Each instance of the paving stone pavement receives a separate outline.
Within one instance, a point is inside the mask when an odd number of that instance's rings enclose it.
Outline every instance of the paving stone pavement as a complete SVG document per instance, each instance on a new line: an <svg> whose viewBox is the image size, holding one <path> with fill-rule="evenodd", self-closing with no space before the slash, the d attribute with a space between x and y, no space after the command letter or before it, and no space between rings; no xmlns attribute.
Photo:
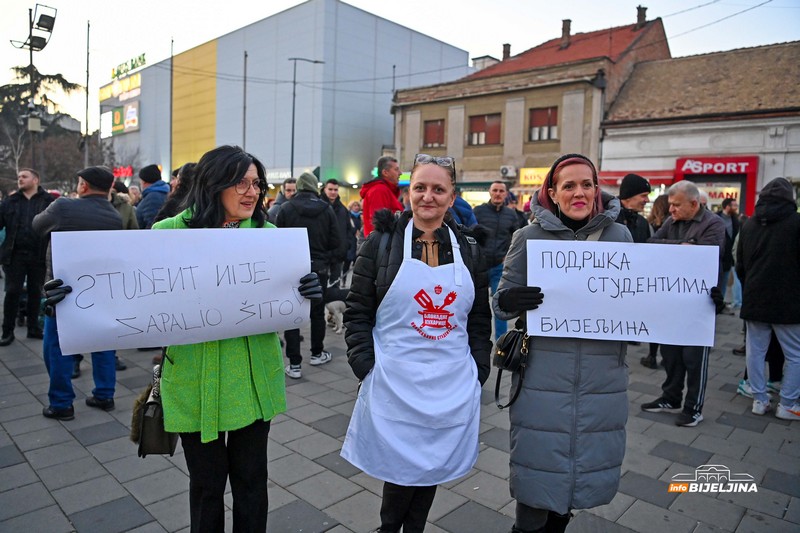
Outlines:
<svg viewBox="0 0 800 533"><path fill-rule="evenodd" d="M745 360L730 351L742 343L741 321L733 316L718 316L716 342L710 358L705 420L696 428L677 428L671 414L641 413L639 405L658 396L664 369L650 370L638 364L648 345L629 346L627 361L630 369L628 440L619 491L611 504L578 512L566 531L570 533L636 531L640 532L697 533L715 531L756 532L800 532L800 424L750 414L751 402L735 393ZM149 380L153 351L126 350L119 353L130 367L117 375L116 410L107 413L86 407L83 400L92 388L90 361L84 361L82 376L74 381L76 419L65 423L43 418L40 411L47 403L48 380L41 358L41 343L24 339L24 328L17 329L17 342L0 349L0 532L137 532L188 531L188 475L180 445L174 457L152 456L140 460L128 436L133 400ZM367 532L377 527L382 483L367 476L338 456L355 399L357 383L346 362L344 338L328 330L325 346L335 355L332 362L319 368L304 364L302 380L287 380L288 411L273 420L269 445L269 532ZM506 533L513 523L514 503L508 492L509 415L493 405L494 370L482 395L480 454L476 467L466 476L440 487L429 516L428 533ZM758 493L669 493L667 489L673 475L694 473L694 468L706 464L726 465L733 473L749 473L757 483ZM231 494L226 494L227 531L231 531Z"/></svg>

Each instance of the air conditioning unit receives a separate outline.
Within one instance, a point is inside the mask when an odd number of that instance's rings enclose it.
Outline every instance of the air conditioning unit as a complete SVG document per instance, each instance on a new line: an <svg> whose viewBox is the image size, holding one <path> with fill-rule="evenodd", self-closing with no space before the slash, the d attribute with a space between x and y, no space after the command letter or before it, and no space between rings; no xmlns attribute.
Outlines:
<svg viewBox="0 0 800 533"><path fill-rule="evenodd" d="M503 178L513 178L517 176L516 167L508 165L500 166L500 173Z"/></svg>

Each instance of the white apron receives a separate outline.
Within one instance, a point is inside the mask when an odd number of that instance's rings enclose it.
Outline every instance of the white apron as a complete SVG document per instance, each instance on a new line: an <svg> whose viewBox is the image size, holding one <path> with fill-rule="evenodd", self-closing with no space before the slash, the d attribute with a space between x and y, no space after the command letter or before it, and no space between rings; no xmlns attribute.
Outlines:
<svg viewBox="0 0 800 533"><path fill-rule="evenodd" d="M341 453L342 457L372 477L404 486L426 486L444 483L468 473L477 459L480 403L480 391L476 366L468 344L467 319L474 300L474 286L469 272L464 265L455 235L448 227L455 263L431 267L411 256L413 222L409 221L405 233L402 265L377 311L373 336L376 365L362 382Z"/></svg>

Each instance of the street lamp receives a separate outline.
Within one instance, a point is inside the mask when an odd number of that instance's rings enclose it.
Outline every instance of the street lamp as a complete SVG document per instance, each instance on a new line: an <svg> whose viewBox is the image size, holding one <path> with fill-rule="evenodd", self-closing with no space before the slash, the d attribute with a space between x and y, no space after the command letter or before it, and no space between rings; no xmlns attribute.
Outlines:
<svg viewBox="0 0 800 533"><path fill-rule="evenodd" d="M296 75L297 61L302 61L314 64L324 64L324 61L298 57L288 58L288 60L293 62L293 74L292 113L291 136L290 163L290 176L294 178L294 155L295 133L295 113L296 91Z"/></svg>
<svg viewBox="0 0 800 533"><path fill-rule="evenodd" d="M16 48L29 50L29 69L30 99L27 107L32 110L30 114L34 116L35 104L34 105L35 90L33 52L43 50L48 43L53 31L57 9L36 3L36 11L29 9L29 33L26 41L10 41ZM28 120L28 129L31 136L31 166L35 168L35 149L33 132L42 130L35 116ZM36 35L33 30L38 31Z"/></svg>

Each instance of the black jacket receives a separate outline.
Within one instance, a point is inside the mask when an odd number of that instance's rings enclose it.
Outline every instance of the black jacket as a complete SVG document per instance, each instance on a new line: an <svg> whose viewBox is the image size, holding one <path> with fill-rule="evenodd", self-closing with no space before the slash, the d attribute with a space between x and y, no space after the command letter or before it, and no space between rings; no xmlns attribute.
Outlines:
<svg viewBox="0 0 800 533"><path fill-rule="evenodd" d="M634 243L646 243L651 236L650 226L645 218L635 211L633 210L622 207L619 215L615 222L625 225L631 233Z"/></svg>
<svg viewBox="0 0 800 533"><path fill-rule="evenodd" d="M725 239L725 243L723 253L721 260L721 267L723 271L729 271L734 266L733 249L733 244L739 231L739 222L737 216L731 217L732 227L732 235L728 235L726 226ZM725 222L720 212L719 216Z"/></svg>
<svg viewBox="0 0 800 533"><path fill-rule="evenodd" d="M740 315L741 319L774 324L800 324L800 214L793 199L791 183L782 178L776 178L762 188L755 210L755 215L744 223L739 234L736 258L736 272L742 284L743 290L742 308Z"/></svg>
<svg viewBox="0 0 800 533"><path fill-rule="evenodd" d="M411 218L411 212L403 212L396 220L388 210L381 210L372 217L375 229L360 248L354 267L351 288L346 300L347 307L343 317L346 330L345 338L348 348L348 361L356 377L363 379L374 366L374 352L373 331L377 309L395 279L403 260L403 247L404 231ZM467 330L471 352L477 367L479 380L482 385L490 375L491 331L491 313L488 300L488 276L480 254L479 245L466 228L449 221L449 225L459 241L464 262L472 277L475 293L473 305L468 317ZM437 240L440 244L439 264L453 264L452 248L448 234L444 226L435 232ZM376 264L381 237L384 232L391 233L387 250L383 253L380 265ZM412 256L416 259L421 259L422 245L417 242L412 249ZM422 232L414 228L415 240Z"/></svg>
<svg viewBox="0 0 800 533"><path fill-rule="evenodd" d="M35 217L33 221L33 229L48 243L47 254L47 279L52 279L52 267L51 250L49 245L51 232L66 231L110 230L123 230L122 218L109 200L107 196L102 194L95 194L76 198L60 198L54 202L43 212Z"/></svg>
<svg viewBox="0 0 800 533"><path fill-rule="evenodd" d="M349 212L338 196L335 201L331 202L322 194L321 199L329 203L334 212L337 223L339 238L339 246L335 252L331 257L332 261L344 261L346 257L348 248L351 241L355 242L355 233L350 223L350 217Z"/></svg>
<svg viewBox="0 0 800 533"><path fill-rule="evenodd" d="M334 213L328 202L310 191L299 191L288 201L281 206L276 217L276 226L284 228L307 228L309 242L312 272L327 272L328 266L340 247L338 224Z"/></svg>
<svg viewBox="0 0 800 533"><path fill-rule="evenodd" d="M37 191L29 200L20 190L0 202L0 229L6 228L6 236L0 248L0 262L4 265L10 265L15 246L18 250L24 249L36 254L41 260L45 260L47 244L46 240L41 238L32 228L32 222L35 216L45 210L54 200L52 195L39 186Z"/></svg>
<svg viewBox="0 0 800 533"><path fill-rule="evenodd" d="M489 230L490 235L483 248L486 258L487 267L493 267L503 262L510 246L513 233L522 226L515 210L504 206L497 207L490 203L486 203L476 206L473 210L478 223Z"/></svg>

